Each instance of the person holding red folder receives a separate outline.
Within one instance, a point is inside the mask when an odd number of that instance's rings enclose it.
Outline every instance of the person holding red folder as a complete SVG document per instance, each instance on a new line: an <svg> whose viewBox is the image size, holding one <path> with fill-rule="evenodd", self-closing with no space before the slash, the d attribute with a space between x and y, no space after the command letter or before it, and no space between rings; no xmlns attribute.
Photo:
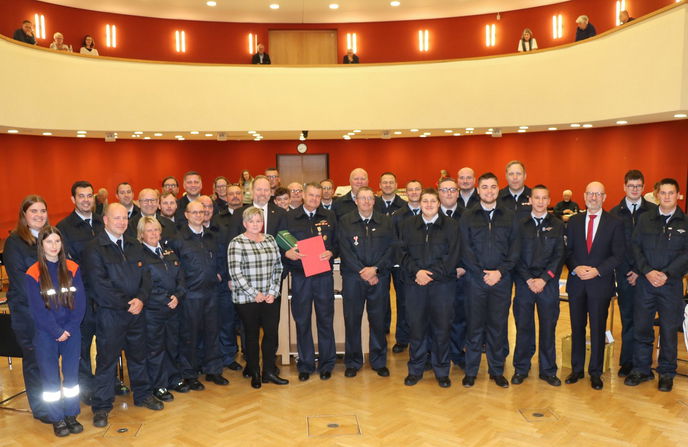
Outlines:
<svg viewBox="0 0 688 447"><path fill-rule="evenodd" d="M314 304L318 334L319 371L321 380L328 380L335 365L336 353L333 324L334 312L334 286L331 266L337 255L336 222L334 213L320 206L322 187L317 183L307 183L304 189L304 206L292 210L287 213L287 230L299 241L321 236L325 249L319 254L310 253L306 254L295 247L285 252L285 267L292 273L292 313L296 324L299 380L305 382L316 369L314 345L311 330L311 313ZM326 260L331 265L329 270L310 276L304 274L304 265L317 256L316 262Z"/></svg>

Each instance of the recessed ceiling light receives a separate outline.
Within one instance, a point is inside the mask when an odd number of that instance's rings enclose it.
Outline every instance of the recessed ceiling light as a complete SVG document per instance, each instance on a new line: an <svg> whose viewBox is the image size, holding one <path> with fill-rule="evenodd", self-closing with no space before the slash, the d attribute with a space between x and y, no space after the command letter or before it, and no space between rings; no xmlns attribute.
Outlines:
<svg viewBox="0 0 688 447"><path fill-rule="evenodd" d="M493 128L489 128L488 131L492 132L495 130Z"/></svg>
<svg viewBox="0 0 688 447"><path fill-rule="evenodd" d="M526 131L526 129L520 129L519 128L518 133L525 133Z"/></svg>
<svg viewBox="0 0 688 447"><path fill-rule="evenodd" d="M269 5L270 9L276 10L280 8L280 5L275 3Z"/></svg>
<svg viewBox="0 0 688 447"><path fill-rule="evenodd" d="M8 133L15 134L19 132L19 131L15 129L11 129L7 131Z"/></svg>
<svg viewBox="0 0 688 447"><path fill-rule="evenodd" d="M152 138L148 136L147 136L143 138L145 139L143 140L149 140Z"/></svg>
<svg viewBox="0 0 688 447"><path fill-rule="evenodd" d="M249 130L248 133L250 134L254 134L257 132L253 130Z"/></svg>
<svg viewBox="0 0 688 447"><path fill-rule="evenodd" d="M182 135L175 135L175 138L178 139L183 138Z"/></svg>
<svg viewBox="0 0 688 447"><path fill-rule="evenodd" d="M459 132L455 133L454 132L453 136L461 136L461 133L457 133Z"/></svg>
<svg viewBox="0 0 688 447"><path fill-rule="evenodd" d="M135 131L134 134L138 135L142 135L144 133L141 131Z"/></svg>
<svg viewBox="0 0 688 447"><path fill-rule="evenodd" d="M362 131L360 129L356 129L352 131L355 133L361 133Z"/></svg>
<svg viewBox="0 0 688 447"><path fill-rule="evenodd" d="M161 133L155 133L154 136L159 137L163 136L163 134Z"/></svg>
<svg viewBox="0 0 688 447"><path fill-rule="evenodd" d="M79 138L84 138L87 136L83 134L80 134L76 136Z"/></svg>
<svg viewBox="0 0 688 447"><path fill-rule="evenodd" d="M678 113L674 115L674 118L684 118L688 117L688 115L685 113Z"/></svg>
<svg viewBox="0 0 688 447"><path fill-rule="evenodd" d="M494 134L493 133L493 131L491 130L489 130L485 132L485 134L490 135Z"/></svg>
<svg viewBox="0 0 688 447"><path fill-rule="evenodd" d="M414 133L419 131L419 129L413 128L415 129L410 129L410 132L414 132Z"/></svg>
<svg viewBox="0 0 688 447"><path fill-rule="evenodd" d="M582 127L586 128L590 128L594 126L593 125L588 123L585 124L584 123Z"/></svg>
<svg viewBox="0 0 688 447"><path fill-rule="evenodd" d="M206 2L207 6L211 7L215 7L217 4L217 2L212 0L210 0Z"/></svg>
<svg viewBox="0 0 688 447"><path fill-rule="evenodd" d="M348 132L348 135L351 136L355 135L355 133L353 132Z"/></svg>
<svg viewBox="0 0 688 447"><path fill-rule="evenodd" d="M339 8L339 5L335 3L331 3L333 4L329 4L329 8L335 10Z"/></svg>
<svg viewBox="0 0 688 447"><path fill-rule="evenodd" d="M557 127L549 127L548 130L551 131L556 131L557 129Z"/></svg>
<svg viewBox="0 0 688 447"><path fill-rule="evenodd" d="M527 130L529 127L527 126L520 126L519 129Z"/></svg>
<svg viewBox="0 0 688 447"><path fill-rule="evenodd" d="M569 127L577 128L581 127L581 125L577 123L573 123L569 125L571 126Z"/></svg>
<svg viewBox="0 0 688 447"><path fill-rule="evenodd" d="M422 138L426 138L429 136L426 134L422 134L418 136Z"/></svg>
<svg viewBox="0 0 688 447"><path fill-rule="evenodd" d="M77 131L77 134L86 134L87 132L88 131L79 130L81 131Z"/></svg>
<svg viewBox="0 0 688 447"><path fill-rule="evenodd" d="M400 135L403 133L400 131L395 131L394 134L396 135Z"/></svg>
<svg viewBox="0 0 688 447"><path fill-rule="evenodd" d="M615 123L618 125L623 125L628 124L628 121L624 120L620 120Z"/></svg>
<svg viewBox="0 0 688 447"><path fill-rule="evenodd" d="M53 134L50 132L43 132L42 135L46 136L50 136Z"/></svg>
<svg viewBox="0 0 688 447"><path fill-rule="evenodd" d="M197 131L191 131L190 134L193 135L197 135L201 132Z"/></svg>
<svg viewBox="0 0 688 447"><path fill-rule="evenodd" d="M425 132L422 134L427 135L431 135L431 132Z"/></svg>
<svg viewBox="0 0 688 447"><path fill-rule="evenodd" d="M471 127L467 127L466 130L467 131L472 131L475 129Z"/></svg>
<svg viewBox="0 0 688 447"><path fill-rule="evenodd" d="M351 138L349 135L345 135L344 134L343 139L348 140L352 139Z"/></svg>
<svg viewBox="0 0 688 447"><path fill-rule="evenodd" d="M400 1L399 1L394 0L396 1L391 1L390 4L393 8L394 7L400 6L400 3L401 5Z"/></svg>
<svg viewBox="0 0 688 447"><path fill-rule="evenodd" d="M443 132L447 133L453 133L453 130L448 130L448 129Z"/></svg>

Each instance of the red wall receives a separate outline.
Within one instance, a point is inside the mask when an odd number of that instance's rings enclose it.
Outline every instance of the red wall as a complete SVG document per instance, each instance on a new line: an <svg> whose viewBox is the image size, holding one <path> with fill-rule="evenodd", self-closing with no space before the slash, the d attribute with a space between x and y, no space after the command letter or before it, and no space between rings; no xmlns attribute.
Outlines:
<svg viewBox="0 0 688 447"><path fill-rule="evenodd" d="M329 153L330 175L338 185L347 185L349 172L356 167L368 168L372 186L377 186L377 178L384 171L390 170L396 173L402 187L409 179L418 179L426 185L434 185L442 168L454 175L463 166L473 167L478 175L490 169L498 175L503 187L503 168L510 159L521 159L528 168L527 184L543 183L550 186L555 203L565 188L572 188L576 201L582 201L582 193L589 180L601 180L608 186L607 209L623 197L623 174L631 168L643 170L648 186L664 176L677 178L685 195L688 158L685 143L688 139L688 126L682 121L631 126L507 135L499 139L485 135L383 140L309 140L309 153ZM78 179L91 180L95 188L106 187L113 198L114 187L121 181L130 181L135 191L148 186L159 188L162 178L168 175L178 176L191 169L201 172L205 181L204 191L210 194L212 178L223 174L235 182L243 168L255 175L276 164L276 154L296 154L294 141L277 141L247 142L122 140L107 144L103 140L32 136L0 135L0 154L3 170L0 183L3 199L0 203L0 235L5 235L16 222L18 206L24 196L31 193L42 194L48 202L53 224L73 209L68 195L71 183ZM419 156L424 166L419 170Z"/></svg>
<svg viewBox="0 0 688 447"><path fill-rule="evenodd" d="M32 21L35 13L45 14L47 28L46 39L39 42L40 46L49 46L54 32L59 31L65 35L65 41L78 51L83 34L93 34L101 55L157 60L240 64L249 62L247 43L248 33L258 33L260 40L265 41L269 53L268 31L272 29L337 29L340 60L346 50L346 32L357 32L361 62L391 62L448 59L500 54L514 52L523 29L527 27L532 29L541 49L573 41L575 33L575 18L581 14L587 14L599 33L614 27L615 0L574 0L558 4L502 13L500 22L496 20L496 14L429 20L336 24L255 24L169 20L96 12L60 6L33 0L8 0L0 2L0 33L10 36L25 17ZM638 17L673 3L673 0L631 0L626 2L633 16ZM551 36L551 19L554 14L563 14L564 38L554 40ZM108 23L117 25L118 47L113 49L105 48L105 27ZM185 30L187 38L187 54L175 53L174 32L177 28ZM484 26L493 23L497 24L497 46L485 48ZM418 29L428 29L430 33L430 52L419 53L417 35Z"/></svg>

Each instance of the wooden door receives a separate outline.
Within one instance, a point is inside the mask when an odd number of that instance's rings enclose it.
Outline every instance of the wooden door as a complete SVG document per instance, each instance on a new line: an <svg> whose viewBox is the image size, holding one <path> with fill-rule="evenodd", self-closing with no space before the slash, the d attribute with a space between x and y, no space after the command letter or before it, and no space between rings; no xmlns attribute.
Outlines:
<svg viewBox="0 0 688 447"><path fill-rule="evenodd" d="M269 52L272 64L290 65L337 64L337 30L269 30Z"/></svg>
<svg viewBox="0 0 688 447"><path fill-rule="evenodd" d="M298 155L281 155L277 154L277 167L280 173L281 181L282 186L286 187L290 182L298 182L302 184L309 182L318 182L329 177L328 164L328 154Z"/></svg>

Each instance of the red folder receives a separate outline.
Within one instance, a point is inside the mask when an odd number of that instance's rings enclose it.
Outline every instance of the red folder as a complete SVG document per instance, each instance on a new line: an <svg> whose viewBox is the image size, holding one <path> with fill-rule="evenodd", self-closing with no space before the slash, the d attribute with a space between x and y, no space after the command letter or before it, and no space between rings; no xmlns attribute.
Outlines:
<svg viewBox="0 0 688 447"><path fill-rule="evenodd" d="M322 236L316 236L314 237L298 241L297 246L299 253L306 255L301 260L305 276L308 277L331 270L329 260L321 260L320 255L326 250Z"/></svg>

